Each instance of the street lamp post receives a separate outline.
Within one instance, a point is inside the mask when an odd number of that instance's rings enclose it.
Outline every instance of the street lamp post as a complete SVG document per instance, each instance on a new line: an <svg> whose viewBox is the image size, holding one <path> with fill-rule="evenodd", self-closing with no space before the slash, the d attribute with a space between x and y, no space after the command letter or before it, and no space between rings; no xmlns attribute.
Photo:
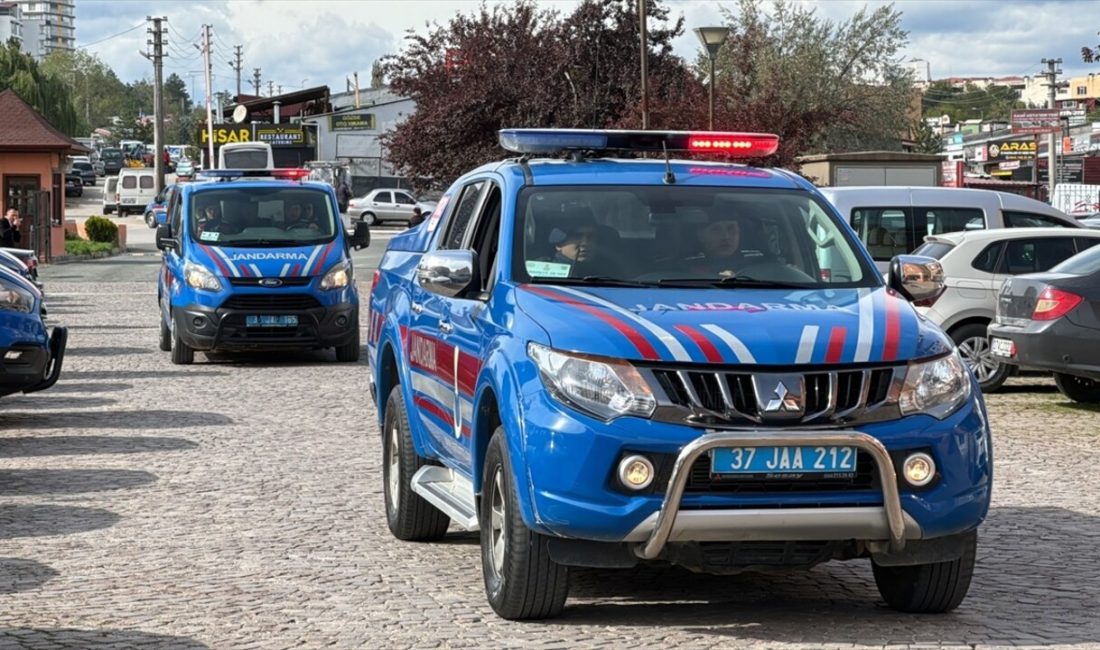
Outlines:
<svg viewBox="0 0 1100 650"><path fill-rule="evenodd" d="M715 60L718 53L728 36L730 28L723 26L719 27L701 27L694 30L700 41L707 50L710 65L709 88L709 130L714 131L715 72Z"/></svg>

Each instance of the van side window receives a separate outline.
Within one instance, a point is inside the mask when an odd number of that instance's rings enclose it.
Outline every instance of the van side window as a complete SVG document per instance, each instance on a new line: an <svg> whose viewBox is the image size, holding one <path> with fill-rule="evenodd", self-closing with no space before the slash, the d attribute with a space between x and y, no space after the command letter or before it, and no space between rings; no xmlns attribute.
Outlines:
<svg viewBox="0 0 1100 650"><path fill-rule="evenodd" d="M986 228L984 213L980 208L925 208L914 208L915 225L918 231L925 235L931 235L970 230L981 230Z"/></svg>
<svg viewBox="0 0 1100 650"><path fill-rule="evenodd" d="M1004 211L1003 214L1006 227L1066 227L1065 223L1050 216L1035 213L1016 211Z"/></svg>
<svg viewBox="0 0 1100 650"><path fill-rule="evenodd" d="M876 261L887 261L896 255L908 253L911 249L907 213L907 208L884 207L882 208L857 208L852 211L851 225Z"/></svg>

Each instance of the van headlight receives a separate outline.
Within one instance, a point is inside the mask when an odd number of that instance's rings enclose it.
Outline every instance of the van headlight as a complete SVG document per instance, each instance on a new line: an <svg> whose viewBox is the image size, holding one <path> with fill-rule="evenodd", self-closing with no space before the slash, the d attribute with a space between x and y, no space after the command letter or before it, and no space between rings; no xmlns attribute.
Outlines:
<svg viewBox="0 0 1100 650"><path fill-rule="evenodd" d="M33 309L35 298L33 293L13 283L2 280L0 280L0 310L5 310L23 313L30 313Z"/></svg>
<svg viewBox="0 0 1100 650"><path fill-rule="evenodd" d="M899 399L899 408L903 415L922 413L941 419L952 413L970 397L971 391L970 375L957 350L950 354L931 361L912 364L908 368Z"/></svg>
<svg viewBox="0 0 1100 650"><path fill-rule="evenodd" d="M624 361L562 352L531 342L528 346L529 355L539 369L541 378L548 391L558 400L606 421L621 416L630 415L648 418L655 411L656 401L648 385L634 366Z"/></svg>
<svg viewBox="0 0 1100 650"><path fill-rule="evenodd" d="M184 267L184 274L186 283L191 287L197 289L203 289L213 291L221 291L221 282L209 270L202 266L191 262L187 262Z"/></svg>
<svg viewBox="0 0 1100 650"><path fill-rule="evenodd" d="M348 261L344 261L331 268L323 277L320 283L320 288L326 290L346 287L349 283L351 278L351 266Z"/></svg>

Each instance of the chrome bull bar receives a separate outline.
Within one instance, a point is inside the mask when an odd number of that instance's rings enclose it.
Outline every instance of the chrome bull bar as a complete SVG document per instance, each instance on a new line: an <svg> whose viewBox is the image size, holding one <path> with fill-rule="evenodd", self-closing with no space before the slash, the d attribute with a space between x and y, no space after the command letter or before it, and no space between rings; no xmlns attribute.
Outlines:
<svg viewBox="0 0 1100 650"><path fill-rule="evenodd" d="M883 500L883 512L885 516L891 551L898 552L904 549L907 532L907 518L901 506L896 473L891 459L885 447L875 437L859 432L772 432L752 431L748 432L715 432L704 435L685 446L677 457L665 495L654 526L648 537L634 552L643 559L654 559L660 555L674 528L691 467L699 457L713 449L724 447L802 446L809 445L834 446L851 446L870 455L874 461L879 474ZM910 530L913 523L910 518Z"/></svg>

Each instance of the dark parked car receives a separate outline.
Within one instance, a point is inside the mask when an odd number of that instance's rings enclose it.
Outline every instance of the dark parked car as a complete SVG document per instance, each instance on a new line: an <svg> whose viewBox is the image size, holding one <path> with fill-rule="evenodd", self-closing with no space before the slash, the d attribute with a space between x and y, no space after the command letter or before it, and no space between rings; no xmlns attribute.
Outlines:
<svg viewBox="0 0 1100 650"><path fill-rule="evenodd" d="M84 182L80 173L74 171L66 173L65 188L65 197L82 197Z"/></svg>
<svg viewBox="0 0 1100 650"><path fill-rule="evenodd" d="M80 174L84 185L95 186L97 177L93 165L89 162L74 162L72 165L72 171Z"/></svg>
<svg viewBox="0 0 1100 650"><path fill-rule="evenodd" d="M1094 247L1080 253L1045 272L1015 276L1005 281L998 298L995 319L988 329L992 354L1005 362L1052 371L1058 388L1066 397L1079 402L1100 402L1100 334L1100 247Z"/></svg>

